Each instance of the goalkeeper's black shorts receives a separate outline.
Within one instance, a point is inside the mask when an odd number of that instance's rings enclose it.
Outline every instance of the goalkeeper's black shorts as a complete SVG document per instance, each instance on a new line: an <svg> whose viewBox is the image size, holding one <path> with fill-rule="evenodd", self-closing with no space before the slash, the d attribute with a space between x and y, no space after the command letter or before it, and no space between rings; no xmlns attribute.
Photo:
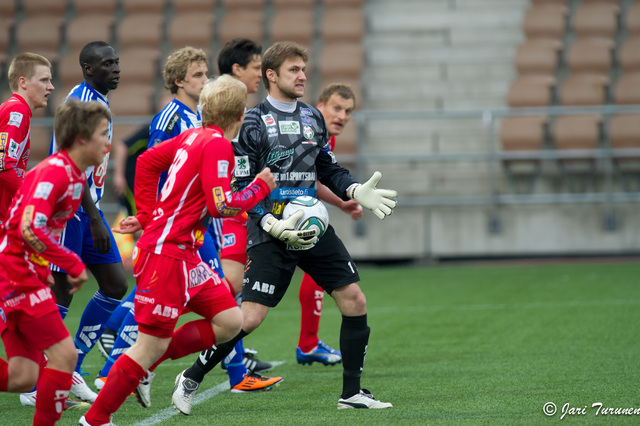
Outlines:
<svg viewBox="0 0 640 426"><path fill-rule="evenodd" d="M335 289L356 282L360 280L356 265L342 242L330 224L325 233L312 248L305 250L287 250L286 244L276 239L251 247L248 251L243 283L242 300L251 301L270 307L276 306L285 294L297 265L313 278L315 282L329 294Z"/></svg>

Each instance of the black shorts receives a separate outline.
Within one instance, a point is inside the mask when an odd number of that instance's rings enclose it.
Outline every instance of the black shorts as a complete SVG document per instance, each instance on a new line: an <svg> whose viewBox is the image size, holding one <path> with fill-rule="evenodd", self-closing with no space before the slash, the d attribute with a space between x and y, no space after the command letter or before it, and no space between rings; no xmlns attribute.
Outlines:
<svg viewBox="0 0 640 426"><path fill-rule="evenodd" d="M244 274L242 300L255 302L270 307L275 307L285 294L297 265L312 278L315 282L329 294L335 289L359 281L359 275L356 266L344 245L335 232L331 225L313 248L306 250L287 250L284 243L275 239L250 248L247 253L248 256Z"/></svg>

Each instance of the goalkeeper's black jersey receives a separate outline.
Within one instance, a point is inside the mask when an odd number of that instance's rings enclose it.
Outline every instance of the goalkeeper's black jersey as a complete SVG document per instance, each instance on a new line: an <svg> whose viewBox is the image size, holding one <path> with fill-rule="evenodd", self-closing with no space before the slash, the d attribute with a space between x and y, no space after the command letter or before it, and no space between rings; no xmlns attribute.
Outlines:
<svg viewBox="0 0 640 426"><path fill-rule="evenodd" d="M249 213L247 248L274 238L260 228L260 219L269 212L280 220L285 205L293 198L303 195L316 196L316 179L320 181L340 197L347 200L346 189L355 181L348 170L338 165L328 143L329 138L325 122L321 113L315 108L299 101L293 113L279 111L265 99L247 113L241 128L237 141L233 142L235 155L234 190L241 189L254 179L255 175L266 167L270 168L276 180L277 188L254 208Z"/></svg>

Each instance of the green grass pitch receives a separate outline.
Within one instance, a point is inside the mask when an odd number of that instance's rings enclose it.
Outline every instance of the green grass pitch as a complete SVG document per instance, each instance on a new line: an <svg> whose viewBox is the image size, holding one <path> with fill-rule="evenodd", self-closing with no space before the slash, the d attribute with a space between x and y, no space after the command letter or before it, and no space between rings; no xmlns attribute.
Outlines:
<svg viewBox="0 0 640 426"><path fill-rule="evenodd" d="M299 366L294 359L299 330L299 309L297 297L298 273L282 304L271 310L263 325L244 341L246 346L258 349L260 359L283 362L267 374L284 376L284 382L272 391L253 394L230 394L226 375L219 367L207 376L201 388L199 402L188 417L174 414L169 402L175 376L194 361L195 355L160 365L152 390L152 408L143 410L131 396L113 418L117 425L249 424L316 425L337 424L540 424L560 421L564 407L568 412L563 421L586 423L597 422L638 423L640 415L604 414L606 408L640 408L638 361L640 352L640 263L608 262L540 263L373 267L361 267L361 284L367 296L371 336L361 384L379 399L394 403L392 410L336 410L341 387L341 367ZM29 425L34 409L22 407L16 394L0 394L0 425ZM326 298L319 336L331 346L338 347L340 316L331 298ZM96 289L95 282L89 282L75 298L66 323L74 333L84 304ZM84 361L90 387L103 362L95 349ZM81 413L66 412L59 425L76 425ZM545 416L542 407L551 401L558 409L554 416ZM0 356L4 357L4 347L0 344ZM591 407L600 402L604 408Z"/></svg>

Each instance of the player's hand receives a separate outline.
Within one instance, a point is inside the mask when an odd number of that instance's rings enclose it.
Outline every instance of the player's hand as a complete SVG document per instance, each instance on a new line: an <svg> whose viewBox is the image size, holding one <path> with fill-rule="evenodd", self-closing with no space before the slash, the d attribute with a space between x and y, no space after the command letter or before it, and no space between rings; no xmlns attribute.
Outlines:
<svg viewBox="0 0 640 426"><path fill-rule="evenodd" d="M93 241L93 248L97 253L101 254L105 254L109 252L111 248L111 236L101 217L100 216L95 219L90 220L90 230Z"/></svg>
<svg viewBox="0 0 640 426"><path fill-rule="evenodd" d="M120 234L133 234L143 229L138 219L134 216L130 216L123 219L119 222L119 228L112 228L112 232Z"/></svg>
<svg viewBox="0 0 640 426"><path fill-rule="evenodd" d="M46 280L47 280L47 284L49 287L53 287L51 286L55 285L55 280L52 274L50 273L48 273Z"/></svg>
<svg viewBox="0 0 640 426"><path fill-rule="evenodd" d="M368 181L363 184L357 184L352 186L349 190L347 195L352 199L357 201L364 207L370 210L381 219L383 219L392 213L397 204L397 193L395 190L381 189L375 188L382 176L380 172L376 171Z"/></svg>
<svg viewBox="0 0 640 426"><path fill-rule="evenodd" d="M316 229L306 230L296 230L295 226L297 222L304 214L302 210L298 210L285 220L279 220L272 216L268 217L263 224L263 229L274 237L294 247L307 249L312 247L316 243L318 238Z"/></svg>
<svg viewBox="0 0 640 426"><path fill-rule="evenodd" d="M343 202L340 208L344 212L350 215L353 220L358 220L363 217L363 210L361 205L357 201L352 200Z"/></svg>
<svg viewBox="0 0 640 426"><path fill-rule="evenodd" d="M69 294L72 294L79 290L88 279L88 275L86 271L86 269L84 269L77 277L73 277L69 274L67 274L67 281L71 284L72 288L69 290Z"/></svg>
<svg viewBox="0 0 640 426"><path fill-rule="evenodd" d="M260 178L261 179L268 185L270 191L273 191L277 186L276 181L275 183L275 178L271 172L270 168L266 166L266 168L256 175L256 178Z"/></svg>

